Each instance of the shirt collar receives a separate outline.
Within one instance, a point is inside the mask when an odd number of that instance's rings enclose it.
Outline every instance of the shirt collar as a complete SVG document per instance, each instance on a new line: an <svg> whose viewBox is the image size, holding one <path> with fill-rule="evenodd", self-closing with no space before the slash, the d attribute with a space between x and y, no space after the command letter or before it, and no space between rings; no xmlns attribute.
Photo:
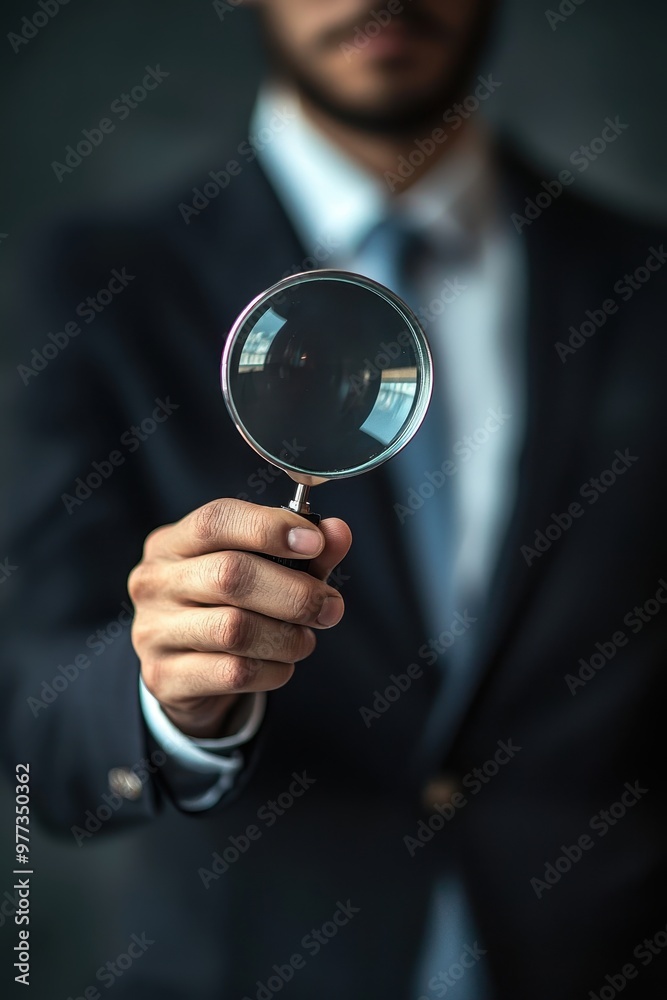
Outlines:
<svg viewBox="0 0 667 1000"><path fill-rule="evenodd" d="M406 224L428 236L436 246L460 235L475 236L491 220L493 212L494 190L490 139L484 127L469 127L448 156L444 157L416 183L403 192L392 197L388 185L346 155L308 120L302 110L297 95L270 85L259 92L251 123L251 136L270 135L270 141L257 143L259 161L277 193L305 247L315 246L324 237L337 248L340 258L352 257L371 229L390 214L400 215ZM275 124L277 116L284 125L280 132Z"/></svg>

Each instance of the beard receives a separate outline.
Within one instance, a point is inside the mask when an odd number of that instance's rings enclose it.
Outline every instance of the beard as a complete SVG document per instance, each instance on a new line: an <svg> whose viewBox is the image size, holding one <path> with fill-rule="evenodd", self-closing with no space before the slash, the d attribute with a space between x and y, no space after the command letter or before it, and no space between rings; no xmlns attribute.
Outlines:
<svg viewBox="0 0 667 1000"><path fill-rule="evenodd" d="M422 92L395 94L385 101L366 106L341 99L316 76L308 71L278 44L264 21L261 27L270 67L275 77L291 86L312 106L337 123L367 134L403 139L415 130L427 130L442 120L443 111L466 97L491 35L498 4L495 0L481 0L477 19L461 51L457 53L454 66L444 61L441 77ZM413 31L443 39L443 46L447 44L447 29L428 12L417 6L405 7L401 15ZM357 22L331 31L320 40L319 46L323 51L333 45L349 43ZM404 70L402 61L387 59L385 65L387 74Z"/></svg>

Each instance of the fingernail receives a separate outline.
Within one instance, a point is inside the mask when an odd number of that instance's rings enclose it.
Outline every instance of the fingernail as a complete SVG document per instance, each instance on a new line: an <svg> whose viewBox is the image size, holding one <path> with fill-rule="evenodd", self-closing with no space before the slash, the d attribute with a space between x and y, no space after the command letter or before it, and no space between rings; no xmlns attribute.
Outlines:
<svg viewBox="0 0 667 1000"><path fill-rule="evenodd" d="M314 555L319 552L321 545L320 533L314 529L298 527L290 529L288 533L287 540L289 548L293 551L305 555Z"/></svg>
<svg viewBox="0 0 667 1000"><path fill-rule="evenodd" d="M330 596L325 598L321 609L317 619L317 623L328 628L337 624L342 617L344 607L342 599L339 597Z"/></svg>

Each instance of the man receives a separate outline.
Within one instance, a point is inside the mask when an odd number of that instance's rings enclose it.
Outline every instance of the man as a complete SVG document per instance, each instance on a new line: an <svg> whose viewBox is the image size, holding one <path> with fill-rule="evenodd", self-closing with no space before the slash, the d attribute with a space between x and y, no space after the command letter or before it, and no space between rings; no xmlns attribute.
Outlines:
<svg viewBox="0 0 667 1000"><path fill-rule="evenodd" d="M128 996L291 997L521 997L603 996L632 982L636 995L656 997L664 916L655 890L664 878L661 750L658 721L665 639L660 425L664 249L658 234L610 217L566 190L572 180L544 181L493 145L470 109L498 84L477 66L493 5L417 0L380 16L359 0L278 0L259 5L274 71L258 102L250 134L276 134L250 162L224 160L229 184L207 207L191 198L100 225L72 226L48 267L57 320L72 339L34 378L23 372L23 480L12 523L22 571L14 587L13 713L6 727L13 758L33 761L32 800L46 820L84 844L92 833L169 817L127 889L133 913L155 945L114 988ZM317 529L276 506L287 490L244 444L222 411L217 366L225 333L248 300L308 259L384 279L408 298L426 326L441 373L427 433L376 473L323 487L318 505L336 514ZM105 286L113 297L78 334L64 326L76 304ZM259 553L312 560L308 575L262 559ZM135 619L130 632L125 579L129 577Z"/></svg>

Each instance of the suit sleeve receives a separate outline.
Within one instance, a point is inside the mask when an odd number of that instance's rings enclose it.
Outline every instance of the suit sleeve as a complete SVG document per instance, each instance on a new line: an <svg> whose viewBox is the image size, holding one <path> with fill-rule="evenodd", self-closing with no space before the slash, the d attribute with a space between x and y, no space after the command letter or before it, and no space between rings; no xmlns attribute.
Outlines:
<svg viewBox="0 0 667 1000"><path fill-rule="evenodd" d="M0 589L4 635L0 693L3 710L3 757L11 775L18 762L30 762L32 804L37 816L49 828L82 839L88 832L107 831L147 821L165 804L180 805L169 786L165 755L146 727L139 699L139 662L131 641L132 606L126 588L128 573L141 557L144 537L167 519L143 455L121 445L131 421L127 402L137 373L119 345L142 328L145 292L122 253L96 253L96 235L74 225L33 248L23 269L9 349L4 404L11 435L4 461L2 557L11 568Z"/></svg>

